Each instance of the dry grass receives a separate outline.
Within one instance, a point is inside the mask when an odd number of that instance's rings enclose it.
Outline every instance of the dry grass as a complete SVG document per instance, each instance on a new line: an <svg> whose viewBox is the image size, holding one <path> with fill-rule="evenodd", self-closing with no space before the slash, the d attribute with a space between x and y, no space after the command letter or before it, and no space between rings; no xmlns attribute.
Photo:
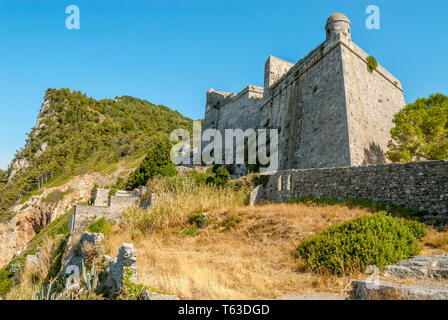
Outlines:
<svg viewBox="0 0 448 320"><path fill-rule="evenodd" d="M180 185L167 187L166 182L158 181L159 189L152 186L152 190L171 193L169 200L147 211L137 209L129 210L124 216L124 223L106 238L106 251L114 256L123 242L132 242L136 246L138 254L137 265L139 280L146 285L168 292L176 293L181 299L272 299L281 297L289 293L300 293L324 291L342 293L350 290L350 278L327 275L318 275L300 272L297 261L291 255L300 242L330 226L368 213L367 210L346 207L337 205L324 207L299 204L270 204L253 207L244 206L250 188L237 191L229 188L221 190L207 187L193 187L189 190ZM182 229L188 226L188 217L195 212L206 212L211 222L205 229L199 229L197 236L187 237L182 235Z"/></svg>
<svg viewBox="0 0 448 320"><path fill-rule="evenodd" d="M31 300L36 287L44 281L47 277L51 268L55 256L62 238L57 238L45 237L42 241L42 245L40 251L39 265L29 264L31 265L27 265L16 275L14 280L15 284L11 289L6 296L7 300Z"/></svg>
<svg viewBox="0 0 448 320"><path fill-rule="evenodd" d="M430 254L448 254L448 228L440 229L435 228L431 226L428 230L428 235L423 238L421 242L425 247L421 254L427 255Z"/></svg>

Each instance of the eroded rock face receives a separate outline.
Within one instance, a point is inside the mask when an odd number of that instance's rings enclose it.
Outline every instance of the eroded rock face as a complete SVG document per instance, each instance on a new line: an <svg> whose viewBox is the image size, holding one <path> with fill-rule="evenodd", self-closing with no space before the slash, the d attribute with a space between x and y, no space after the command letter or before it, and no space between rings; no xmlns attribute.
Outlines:
<svg viewBox="0 0 448 320"><path fill-rule="evenodd" d="M105 281L102 285L102 289L108 291L110 295L112 295L120 291L121 289L126 268L130 269L132 272L131 280L136 283L138 283L136 262L137 262L137 252L133 244L123 243L119 250L118 256L114 259L110 261L106 269L107 277Z"/></svg>
<svg viewBox="0 0 448 320"><path fill-rule="evenodd" d="M9 221L0 222L0 267L4 266L13 258L14 254L20 254L23 250L25 245L38 233L51 222L72 209L74 204L81 202L86 202L90 199L93 186L100 181L110 181L96 173L78 176L61 186L47 189L43 189L42 194L33 196L24 203L14 205L10 210L17 214ZM64 192L71 191L64 196L63 199L55 203L47 203L44 200L49 194L58 190Z"/></svg>

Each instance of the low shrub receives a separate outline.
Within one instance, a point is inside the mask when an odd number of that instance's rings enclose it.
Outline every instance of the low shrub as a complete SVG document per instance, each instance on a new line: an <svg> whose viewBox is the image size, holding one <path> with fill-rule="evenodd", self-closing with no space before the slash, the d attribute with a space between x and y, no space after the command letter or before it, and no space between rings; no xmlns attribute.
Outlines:
<svg viewBox="0 0 448 320"><path fill-rule="evenodd" d="M367 62L367 67L369 72L371 72L377 68L378 64L377 60L372 56L370 56L366 58Z"/></svg>
<svg viewBox="0 0 448 320"><path fill-rule="evenodd" d="M423 223L392 217L383 211L373 215L363 216L339 225L328 228L319 234L303 242L295 251L295 256L303 259L307 267L312 271L321 273L346 274L363 271L370 265L374 265L380 268L417 254L421 249L419 241L426 233L426 227Z"/></svg>
<svg viewBox="0 0 448 320"><path fill-rule="evenodd" d="M198 184L202 185L206 184L207 178L211 175L207 173L199 173L196 171L192 170L187 173L188 175L189 176L195 180Z"/></svg>
<svg viewBox="0 0 448 320"><path fill-rule="evenodd" d="M193 213L189 218L188 220L190 224L199 226L200 225L204 223L207 223L207 219L202 213L196 212L198 213Z"/></svg>

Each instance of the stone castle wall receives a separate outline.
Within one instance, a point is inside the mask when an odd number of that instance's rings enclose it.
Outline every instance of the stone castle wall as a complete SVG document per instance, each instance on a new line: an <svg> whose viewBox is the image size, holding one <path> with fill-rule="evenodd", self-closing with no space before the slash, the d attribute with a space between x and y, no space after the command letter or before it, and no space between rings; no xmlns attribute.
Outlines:
<svg viewBox="0 0 448 320"><path fill-rule="evenodd" d="M344 199L345 198L358 198L394 204L422 212L446 215L448 211L448 161L427 161L423 162L414 162L402 164L385 164L366 166L335 168L322 168L302 170L292 170L277 172L271 176L266 186L258 189L258 194L252 196L255 203L265 200L273 202L285 202L303 196Z"/></svg>
<svg viewBox="0 0 448 320"><path fill-rule="evenodd" d="M339 15L334 22L330 19L330 34L324 42L295 64L270 56L266 62L265 71L264 88L249 86L238 94L221 92L210 89L207 94L207 99L203 130L215 128L220 130L224 138L224 129L253 129L270 128L279 130L279 170L335 167L386 163L385 153L390 136L393 115L405 105L401 83L380 65L373 72L368 71L366 58L369 56L351 41L348 18L339 29ZM333 28L332 23L337 27Z"/></svg>
<svg viewBox="0 0 448 320"><path fill-rule="evenodd" d="M387 163L385 153L387 149L387 144L390 139L390 131L393 126L392 120L395 113L405 106L402 87L399 81L380 65L370 73L367 69L367 60L368 54L352 42L342 42L341 48L342 53L344 81L349 133L351 164L355 166L382 163Z"/></svg>

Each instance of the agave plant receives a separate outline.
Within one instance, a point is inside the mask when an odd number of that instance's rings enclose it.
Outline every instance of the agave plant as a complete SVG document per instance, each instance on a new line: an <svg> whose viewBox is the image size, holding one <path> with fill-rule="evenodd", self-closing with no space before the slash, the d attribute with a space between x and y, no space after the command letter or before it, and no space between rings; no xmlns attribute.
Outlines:
<svg viewBox="0 0 448 320"><path fill-rule="evenodd" d="M57 290L56 285L62 286L57 282L56 283L56 279L51 279L47 287L44 284L35 286L35 290L33 296L33 300L65 300L67 296L67 289L63 288L62 292L58 292L61 290Z"/></svg>
<svg viewBox="0 0 448 320"><path fill-rule="evenodd" d="M99 279L97 270L95 268L94 264L93 264L90 272L87 272L84 262L83 260L82 263L82 269L83 281L86 288L88 292L87 293L87 300L91 292L95 292L98 286L98 283Z"/></svg>

